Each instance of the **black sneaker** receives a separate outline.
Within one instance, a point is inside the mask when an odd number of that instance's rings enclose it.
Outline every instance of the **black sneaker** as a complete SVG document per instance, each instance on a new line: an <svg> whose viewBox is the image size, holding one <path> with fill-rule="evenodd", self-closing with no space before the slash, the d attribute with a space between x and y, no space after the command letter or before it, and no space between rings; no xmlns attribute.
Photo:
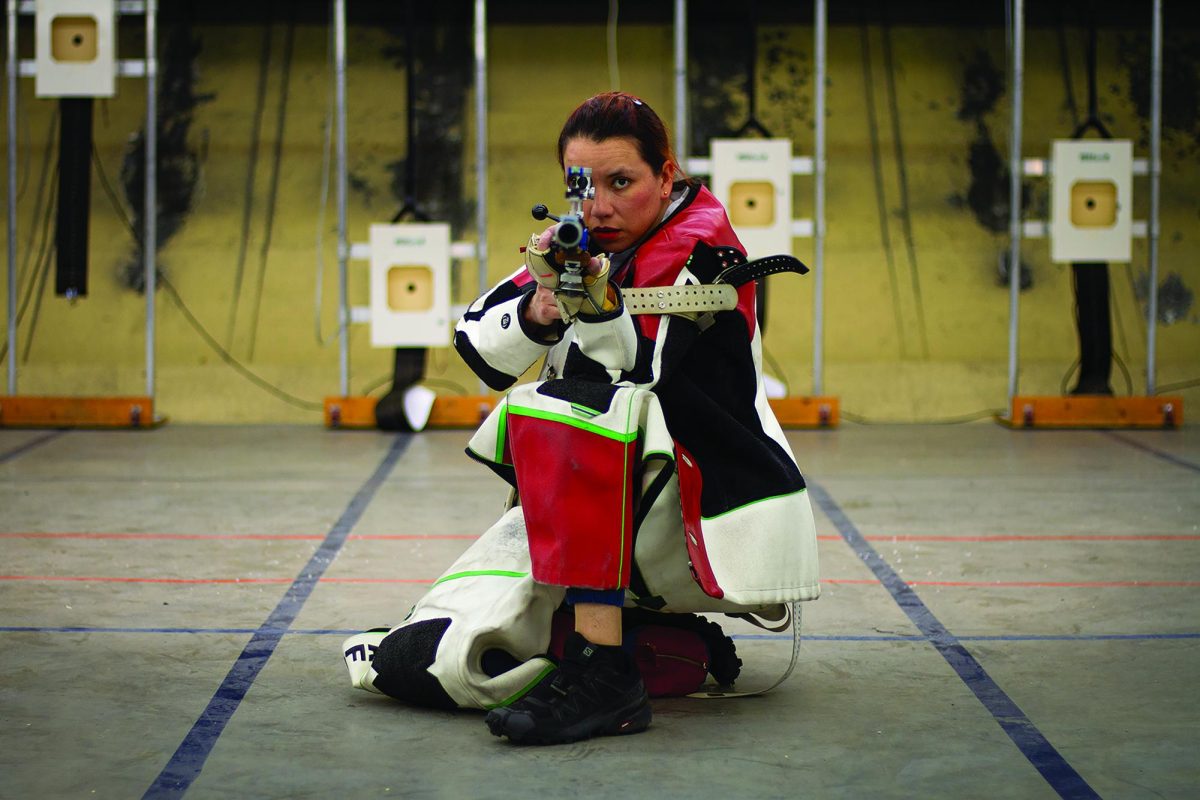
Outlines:
<svg viewBox="0 0 1200 800"><path fill-rule="evenodd" d="M635 662L618 646L609 647L594 645L576 632L565 641L563 658L558 668L513 705L491 710L485 720L492 734L506 737L517 744L554 744L567 743L600 735L621 735L641 732L649 726L652 716L647 694Z"/></svg>

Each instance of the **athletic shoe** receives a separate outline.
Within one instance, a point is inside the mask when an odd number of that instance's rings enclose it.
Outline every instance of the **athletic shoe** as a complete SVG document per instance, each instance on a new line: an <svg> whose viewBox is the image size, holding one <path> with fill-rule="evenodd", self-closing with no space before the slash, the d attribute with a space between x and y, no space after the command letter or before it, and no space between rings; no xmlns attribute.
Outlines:
<svg viewBox="0 0 1200 800"><path fill-rule="evenodd" d="M621 735L641 732L649 726L652 716L647 694L634 660L618 646L600 646L591 643L580 634L574 633L565 641L563 657L558 668L525 695L510 705L490 711L485 720L492 735L508 737L515 744L561 744L601 735Z"/></svg>

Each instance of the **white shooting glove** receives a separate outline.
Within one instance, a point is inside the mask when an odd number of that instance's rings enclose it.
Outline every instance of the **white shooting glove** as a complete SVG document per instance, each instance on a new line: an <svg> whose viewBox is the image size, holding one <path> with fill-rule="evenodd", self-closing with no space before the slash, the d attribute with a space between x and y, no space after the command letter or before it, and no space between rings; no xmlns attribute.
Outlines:
<svg viewBox="0 0 1200 800"><path fill-rule="evenodd" d="M525 261L527 270L537 283L554 292L557 305L564 321L570 322L580 315L598 315L617 308L616 289L610 290L608 282L610 267L610 260L606 256L595 257L600 266L596 274L589 274L585 271L581 278L581 286L571 286L570 276L564 281L566 253L541 247L542 235L532 234L525 250ZM581 260L591 258L587 253L581 253Z"/></svg>

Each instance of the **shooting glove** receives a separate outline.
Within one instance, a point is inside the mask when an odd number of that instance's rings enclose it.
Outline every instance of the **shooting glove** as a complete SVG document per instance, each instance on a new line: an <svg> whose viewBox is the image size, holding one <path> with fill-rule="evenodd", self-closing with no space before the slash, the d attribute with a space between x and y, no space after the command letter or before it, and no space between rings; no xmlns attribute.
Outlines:
<svg viewBox="0 0 1200 800"><path fill-rule="evenodd" d="M613 310L617 307L617 296L615 288L609 286L610 260L604 256L599 256L600 270L594 275L585 273L582 279L585 294L571 293L560 290L555 290L555 298L564 320L570 321L579 315L594 316Z"/></svg>
<svg viewBox="0 0 1200 800"><path fill-rule="evenodd" d="M549 247L543 250L540 246L541 234L535 233L530 236L529 242L524 250L526 268L530 275L541 285L553 291L559 287L559 274L561 267L557 269L552 261L552 257Z"/></svg>
<svg viewBox="0 0 1200 800"><path fill-rule="evenodd" d="M562 291L560 277L563 267L555 261L555 256L548 245L544 250L541 246L542 235L534 233L524 250L526 269L537 283L553 291L563 320L569 322L581 313L585 315L597 315L617 308L616 290L609 287L608 281L610 262L605 256L599 256L600 268L596 275L585 274L582 279L586 295Z"/></svg>

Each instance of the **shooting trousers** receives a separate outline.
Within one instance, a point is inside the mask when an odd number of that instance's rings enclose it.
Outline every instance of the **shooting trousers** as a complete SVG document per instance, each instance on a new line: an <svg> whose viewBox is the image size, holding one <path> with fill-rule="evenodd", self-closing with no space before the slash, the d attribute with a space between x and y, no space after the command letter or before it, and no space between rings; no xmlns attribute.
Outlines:
<svg viewBox="0 0 1200 800"><path fill-rule="evenodd" d="M525 523L534 580L557 587L628 588L634 603L656 609L688 611L744 609L815 598L819 595L815 526L806 490L760 499L713 517L702 517L699 499L704 480L699 463L670 436L654 391L573 379L559 379L518 386L509 392L469 442L468 454L492 468L515 487Z"/></svg>
<svg viewBox="0 0 1200 800"><path fill-rule="evenodd" d="M556 586L614 589L630 586L636 509L645 493L655 491L655 478L670 474L674 459L671 441L654 395L647 391L587 381L563 379L518 387L508 394L469 442L468 453L497 470L516 487L524 517L535 581Z"/></svg>

